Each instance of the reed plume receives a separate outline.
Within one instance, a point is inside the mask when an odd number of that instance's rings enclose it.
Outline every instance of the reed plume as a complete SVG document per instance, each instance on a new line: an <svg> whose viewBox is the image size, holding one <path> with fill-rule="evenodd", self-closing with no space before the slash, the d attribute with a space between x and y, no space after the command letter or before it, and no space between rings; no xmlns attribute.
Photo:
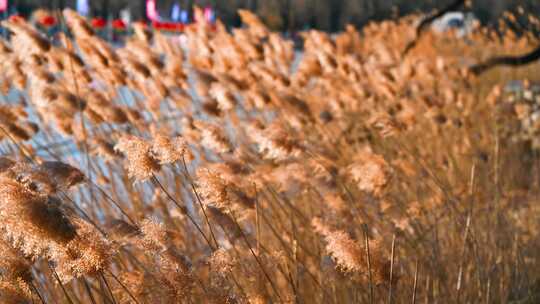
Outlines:
<svg viewBox="0 0 540 304"><path fill-rule="evenodd" d="M114 148L115 150L123 153L126 157L128 174L137 181L143 181L150 178L156 172L160 170L160 166L156 159L153 156L151 152L151 145L147 142L137 137L129 135L123 135L118 141Z"/></svg>
<svg viewBox="0 0 540 304"><path fill-rule="evenodd" d="M415 30L419 14L371 22L358 29L351 25L334 34L312 29L299 34L301 49L296 40L271 30L276 16L240 11L242 28L227 28L223 22L206 23L203 8L195 8L196 22L184 27L182 36L162 31L170 23L130 24L135 35L117 33L118 43L108 43L88 19L67 8L59 18L68 28L51 41L41 33L45 29L16 17L1 22L11 34L0 42L0 267L0 303L306 303L497 302L538 303L540 224L538 220L540 95L535 63L512 71L492 69L481 75L471 75L469 65L505 54L524 54L537 47L538 18L509 12L496 27L476 25L462 38L453 31L441 33L427 31L405 59L401 54ZM43 9L35 17L59 16ZM526 19L534 29L523 26Z"/></svg>

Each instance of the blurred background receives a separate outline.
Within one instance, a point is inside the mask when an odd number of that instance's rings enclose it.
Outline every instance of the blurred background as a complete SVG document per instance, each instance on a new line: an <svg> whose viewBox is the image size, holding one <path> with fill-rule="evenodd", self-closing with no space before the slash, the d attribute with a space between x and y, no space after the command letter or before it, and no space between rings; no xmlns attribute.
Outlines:
<svg viewBox="0 0 540 304"><path fill-rule="evenodd" d="M454 0L297 0L155 0L151 5L155 6L156 12L164 20L190 22L193 15L190 9L193 5L211 9L213 14L228 26L234 26L239 25L240 21L236 11L241 8L252 10L258 14L271 29L290 32L312 28L333 32L342 30L346 24L361 26L372 20L378 20L418 12L428 12L434 9L443 7ZM19 14L24 17L29 17L37 8L53 9L69 7L74 8L84 8L88 17L99 17L107 19L114 19L121 18L128 21L148 20L148 1L144 0L51 0L47 1L39 0L0 0L7 3L7 11L3 14ZM533 15L540 15L540 0L474 0L470 10L484 24L494 23L504 11L519 9Z"/></svg>

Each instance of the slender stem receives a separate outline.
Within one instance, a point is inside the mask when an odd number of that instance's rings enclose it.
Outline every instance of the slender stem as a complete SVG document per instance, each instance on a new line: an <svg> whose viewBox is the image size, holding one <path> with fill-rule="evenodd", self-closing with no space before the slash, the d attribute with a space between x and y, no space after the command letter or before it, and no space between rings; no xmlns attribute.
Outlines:
<svg viewBox="0 0 540 304"><path fill-rule="evenodd" d="M485 299L486 297L486 303L488 304L490 303L490 299L491 283L491 277L488 277L487 281L486 294Z"/></svg>
<svg viewBox="0 0 540 304"><path fill-rule="evenodd" d="M42 304L45 304L46 303L44 299L39 291L32 281L30 281L29 284L34 291L36 293Z"/></svg>
<svg viewBox="0 0 540 304"><path fill-rule="evenodd" d="M418 273L419 267L418 260L416 260L415 270L414 279L413 291L412 300L412 304L415 304L416 302L417 283L418 281Z"/></svg>
<svg viewBox="0 0 540 304"><path fill-rule="evenodd" d="M103 274L103 272L100 272L100 276L102 279L111 297L112 302L115 304L117 303L115 299L111 289L108 283L108 282Z"/></svg>
<svg viewBox="0 0 540 304"><path fill-rule="evenodd" d="M115 279L115 280L126 292L135 302L135 303L139 304L138 300L134 297L134 296L124 284L110 271L107 271L109 275Z"/></svg>
<svg viewBox="0 0 540 304"><path fill-rule="evenodd" d="M0 125L0 130L11 140L20 151L26 159L27 159L31 162L34 163L34 159L31 157L32 153L30 153L27 149L27 148L22 145L8 132L1 126Z"/></svg>
<svg viewBox="0 0 540 304"><path fill-rule="evenodd" d="M126 211L122 210L124 209L100 187L92 181L89 181L91 185L98 189L100 193L102 193L106 199L107 200L109 201L120 210L120 211L133 225L137 225L137 224L134 219L129 216Z"/></svg>
<svg viewBox="0 0 540 304"><path fill-rule="evenodd" d="M461 289L463 276L464 259L466 250L466 246L470 229L470 227L471 219L470 212L467 218L465 230L463 238L463 244L461 250L460 257L460 261L456 286L457 294L457 300L459 303L461 293Z"/></svg>
<svg viewBox="0 0 540 304"><path fill-rule="evenodd" d="M257 252L261 253L260 252L261 235L260 222L260 216L259 212L260 205L259 207L258 193L256 184L254 184L255 194L255 211L256 215L255 219L256 223L256 227L257 247Z"/></svg>
<svg viewBox="0 0 540 304"><path fill-rule="evenodd" d="M87 293L89 295L90 301L93 303L91 304L96 304L96 302L93 295L90 287L86 279L87 278L83 278L83 284Z"/></svg>
<svg viewBox="0 0 540 304"><path fill-rule="evenodd" d="M187 168L187 167L184 155L182 155L182 161L185 172L189 183L195 196L200 208L201 208L202 212L211 234L211 236L217 247L219 247L219 245L216 238L208 218L206 212L199 195L195 187L192 179Z"/></svg>
<svg viewBox="0 0 540 304"><path fill-rule="evenodd" d="M244 241L261 269L264 275L270 284L274 292L281 302L282 302L282 300L277 288L274 284L263 265L259 258L255 253L248 240L240 225L238 223L235 217L229 209L229 212L233 221L237 227Z"/></svg>
<svg viewBox="0 0 540 304"><path fill-rule="evenodd" d="M54 269L49 265L50 268L57 282L61 288L67 300L70 304L74 304L74 303L70 297L67 291L61 281L58 275Z"/></svg>
<svg viewBox="0 0 540 304"><path fill-rule="evenodd" d="M390 278L389 287L389 292L388 299L388 303L391 304L393 299L393 288L392 290L393 284L393 272L394 268L395 248L396 236L394 233L392 240L391 258L390 271L390 275L389 280Z"/></svg>
<svg viewBox="0 0 540 304"><path fill-rule="evenodd" d="M168 192L163 185L162 185L154 174L152 174L152 179L156 185L158 185L160 188L166 195L180 210L183 214L187 216L191 223L195 226L198 231L209 245L212 250L216 249L212 243L204 233L200 227L189 213L186 207L179 204Z"/></svg>
<svg viewBox="0 0 540 304"><path fill-rule="evenodd" d="M370 254L369 241L368 230L367 225L364 225L364 232L365 246L367 262L368 269L369 287L369 300L370 304L373 304L374 297L373 292L373 285L372 274L371 263Z"/></svg>

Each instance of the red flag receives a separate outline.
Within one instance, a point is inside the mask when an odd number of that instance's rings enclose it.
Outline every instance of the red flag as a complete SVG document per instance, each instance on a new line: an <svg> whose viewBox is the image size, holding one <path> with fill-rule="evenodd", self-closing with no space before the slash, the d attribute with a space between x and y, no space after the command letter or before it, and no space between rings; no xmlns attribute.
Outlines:
<svg viewBox="0 0 540 304"><path fill-rule="evenodd" d="M125 22L121 19L116 19L112 21L112 26L115 30L122 31L126 30L126 26Z"/></svg>
<svg viewBox="0 0 540 304"><path fill-rule="evenodd" d="M51 27L55 25L56 25L57 21L56 20L53 16L47 15L43 17L39 20L39 22L40 24L45 27Z"/></svg>
<svg viewBox="0 0 540 304"><path fill-rule="evenodd" d="M105 27L106 25L106 20L100 17L96 17L91 20L91 24L94 28L99 29L101 29Z"/></svg>

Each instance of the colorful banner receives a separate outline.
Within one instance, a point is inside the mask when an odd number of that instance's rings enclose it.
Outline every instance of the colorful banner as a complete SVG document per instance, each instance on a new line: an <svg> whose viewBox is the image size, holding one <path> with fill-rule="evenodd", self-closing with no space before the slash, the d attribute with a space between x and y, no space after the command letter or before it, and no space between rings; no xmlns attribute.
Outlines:
<svg viewBox="0 0 540 304"><path fill-rule="evenodd" d="M214 23L215 19L215 14L214 10L210 7L206 7L204 10L204 14L206 21L210 23Z"/></svg>
<svg viewBox="0 0 540 304"><path fill-rule="evenodd" d="M171 20L175 22L176 22L180 21L181 13L181 9L179 4L177 3L173 5L171 12Z"/></svg>
<svg viewBox="0 0 540 304"><path fill-rule="evenodd" d="M146 5L146 10L147 18L152 21L158 21L160 20L158 11L157 10L156 4L155 0L147 0Z"/></svg>
<svg viewBox="0 0 540 304"><path fill-rule="evenodd" d="M77 12L81 15L84 16L88 16L90 12L90 9L89 0L77 0L76 7Z"/></svg>
<svg viewBox="0 0 540 304"><path fill-rule="evenodd" d="M180 22L184 23L185 24L189 23L189 12L186 10L182 10L180 14Z"/></svg>
<svg viewBox="0 0 540 304"><path fill-rule="evenodd" d="M0 12L4 12L7 11L8 7L8 0L0 0Z"/></svg>

